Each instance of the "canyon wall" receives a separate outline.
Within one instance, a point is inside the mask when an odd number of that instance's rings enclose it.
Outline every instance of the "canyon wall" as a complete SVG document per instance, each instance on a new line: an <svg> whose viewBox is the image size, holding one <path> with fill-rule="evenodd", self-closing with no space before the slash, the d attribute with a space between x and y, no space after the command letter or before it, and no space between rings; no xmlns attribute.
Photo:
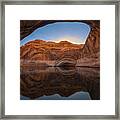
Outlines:
<svg viewBox="0 0 120 120"><path fill-rule="evenodd" d="M88 66L99 67L100 65L100 21L98 20L74 20L74 22L81 22L85 23L89 25L91 30L86 41L84 45L76 45L66 41L60 42L62 43L47 42L40 40L38 40L32 41L28 43L20 48L21 51L20 52L21 61L28 60L36 61L37 60L44 62L44 61L48 61L53 63L52 65L54 66L56 62L64 60L65 58L69 58L74 59L75 62L76 60L76 66ZM62 20L53 21L51 20L47 20L43 21L39 20L21 20L20 23L20 36L21 40L32 32L39 27L56 22L62 22ZM70 20L66 20L66 22L73 22Z"/></svg>

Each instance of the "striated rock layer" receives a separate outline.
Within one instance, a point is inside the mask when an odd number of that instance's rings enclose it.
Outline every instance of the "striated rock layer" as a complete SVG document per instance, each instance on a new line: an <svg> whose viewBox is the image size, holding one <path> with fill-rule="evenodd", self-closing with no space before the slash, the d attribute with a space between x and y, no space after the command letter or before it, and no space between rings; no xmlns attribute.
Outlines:
<svg viewBox="0 0 120 120"><path fill-rule="evenodd" d="M65 41L63 41L59 43L50 42L46 42L43 40L37 40L29 42L20 48L20 53L21 65L31 64L35 64L34 65L39 63L40 65L53 66L63 65L67 64L68 65L85 66L100 67L100 22L97 20L81 20L83 21L76 20L76 22L83 22L89 25L91 29L91 30L87 39L84 45L82 44L78 45ZM21 34L21 39L25 37L39 27L56 22L61 22L60 20L56 21L49 20L45 21L37 20L33 21L25 20L21 20L20 32ZM67 20L66 22L68 22ZM67 60L68 59L70 60Z"/></svg>
<svg viewBox="0 0 120 120"><path fill-rule="evenodd" d="M79 51L79 50L83 48L83 44L78 45L74 44L71 43L66 41L62 41L58 43L52 42L48 42L41 40L33 40L35 41L31 41L26 44L23 46L21 46L20 51L20 58L26 60L24 59L29 60L47 60L45 61L50 60L50 61L54 60L57 60L64 57L64 56L68 57L70 56L72 57L73 55L74 59L78 59L77 51L78 53Z"/></svg>

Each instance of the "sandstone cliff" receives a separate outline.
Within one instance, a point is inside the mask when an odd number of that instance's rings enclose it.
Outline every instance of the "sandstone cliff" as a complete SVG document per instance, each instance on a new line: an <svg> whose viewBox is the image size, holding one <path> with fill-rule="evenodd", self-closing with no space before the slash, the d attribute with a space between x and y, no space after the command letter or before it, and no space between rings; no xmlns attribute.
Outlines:
<svg viewBox="0 0 120 120"><path fill-rule="evenodd" d="M61 61L63 60L61 59L67 58L74 59L72 60L76 61L76 66L85 66L100 67L100 21L98 20L80 20L82 21L77 20L76 22L83 22L89 25L91 29L91 30L87 39L84 45L76 45L66 41L63 41L59 43L50 42L46 42L42 40L37 40L29 42L25 45L20 48L20 53L21 63L23 63L27 60L29 62L34 62L39 61L37 62L43 61L47 61L44 63L48 62L46 63L53 66L56 64L56 60L58 64L60 60ZM43 21L39 20L35 21L24 20L22 21L21 22L21 30L20 28L21 35L21 39L23 38L32 32L37 28L45 25L50 24L54 22L60 22L58 21L50 21L52 20ZM68 22L67 20L66 22Z"/></svg>
<svg viewBox="0 0 120 120"><path fill-rule="evenodd" d="M73 59L78 59L79 53L78 53L80 49L84 48L83 47L83 44L77 45L78 44L73 44L69 42L65 41L62 41L58 43L52 42L48 42L41 40L33 40L35 41L31 41L26 44L23 46L21 46L20 51L20 58L24 60L47 60L45 61L50 60L58 60L63 57L66 56L64 57L71 56L75 58Z"/></svg>

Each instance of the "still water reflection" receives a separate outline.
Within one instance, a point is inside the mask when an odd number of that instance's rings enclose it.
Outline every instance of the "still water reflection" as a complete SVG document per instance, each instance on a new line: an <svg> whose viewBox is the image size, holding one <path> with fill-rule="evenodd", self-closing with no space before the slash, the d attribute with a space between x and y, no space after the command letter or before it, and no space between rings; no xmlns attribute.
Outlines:
<svg viewBox="0 0 120 120"><path fill-rule="evenodd" d="M20 92L21 96L20 99L23 100L35 99L40 100L91 100L99 100L100 98L100 72L99 74L100 69L98 68L77 67L48 67L30 66L23 66L25 67L21 67L21 72L20 79L21 77L20 86Z"/></svg>

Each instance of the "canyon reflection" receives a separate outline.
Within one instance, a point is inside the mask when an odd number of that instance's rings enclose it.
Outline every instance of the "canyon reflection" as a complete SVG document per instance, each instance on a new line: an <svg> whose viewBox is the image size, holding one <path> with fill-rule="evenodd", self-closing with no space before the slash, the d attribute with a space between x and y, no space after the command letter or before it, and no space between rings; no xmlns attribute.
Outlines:
<svg viewBox="0 0 120 120"><path fill-rule="evenodd" d="M46 99L50 100L49 99L67 100L67 98L73 100L87 100L88 98L92 100L99 100L100 98L100 77L99 68L78 67L48 67L30 66L23 66L25 67L21 67L21 72L20 79L21 77L20 84L20 88L21 100L24 100L25 98L30 99ZM83 97L87 94L88 97L87 98ZM72 95L74 96L76 97L72 97ZM57 99L56 97L57 95Z"/></svg>

